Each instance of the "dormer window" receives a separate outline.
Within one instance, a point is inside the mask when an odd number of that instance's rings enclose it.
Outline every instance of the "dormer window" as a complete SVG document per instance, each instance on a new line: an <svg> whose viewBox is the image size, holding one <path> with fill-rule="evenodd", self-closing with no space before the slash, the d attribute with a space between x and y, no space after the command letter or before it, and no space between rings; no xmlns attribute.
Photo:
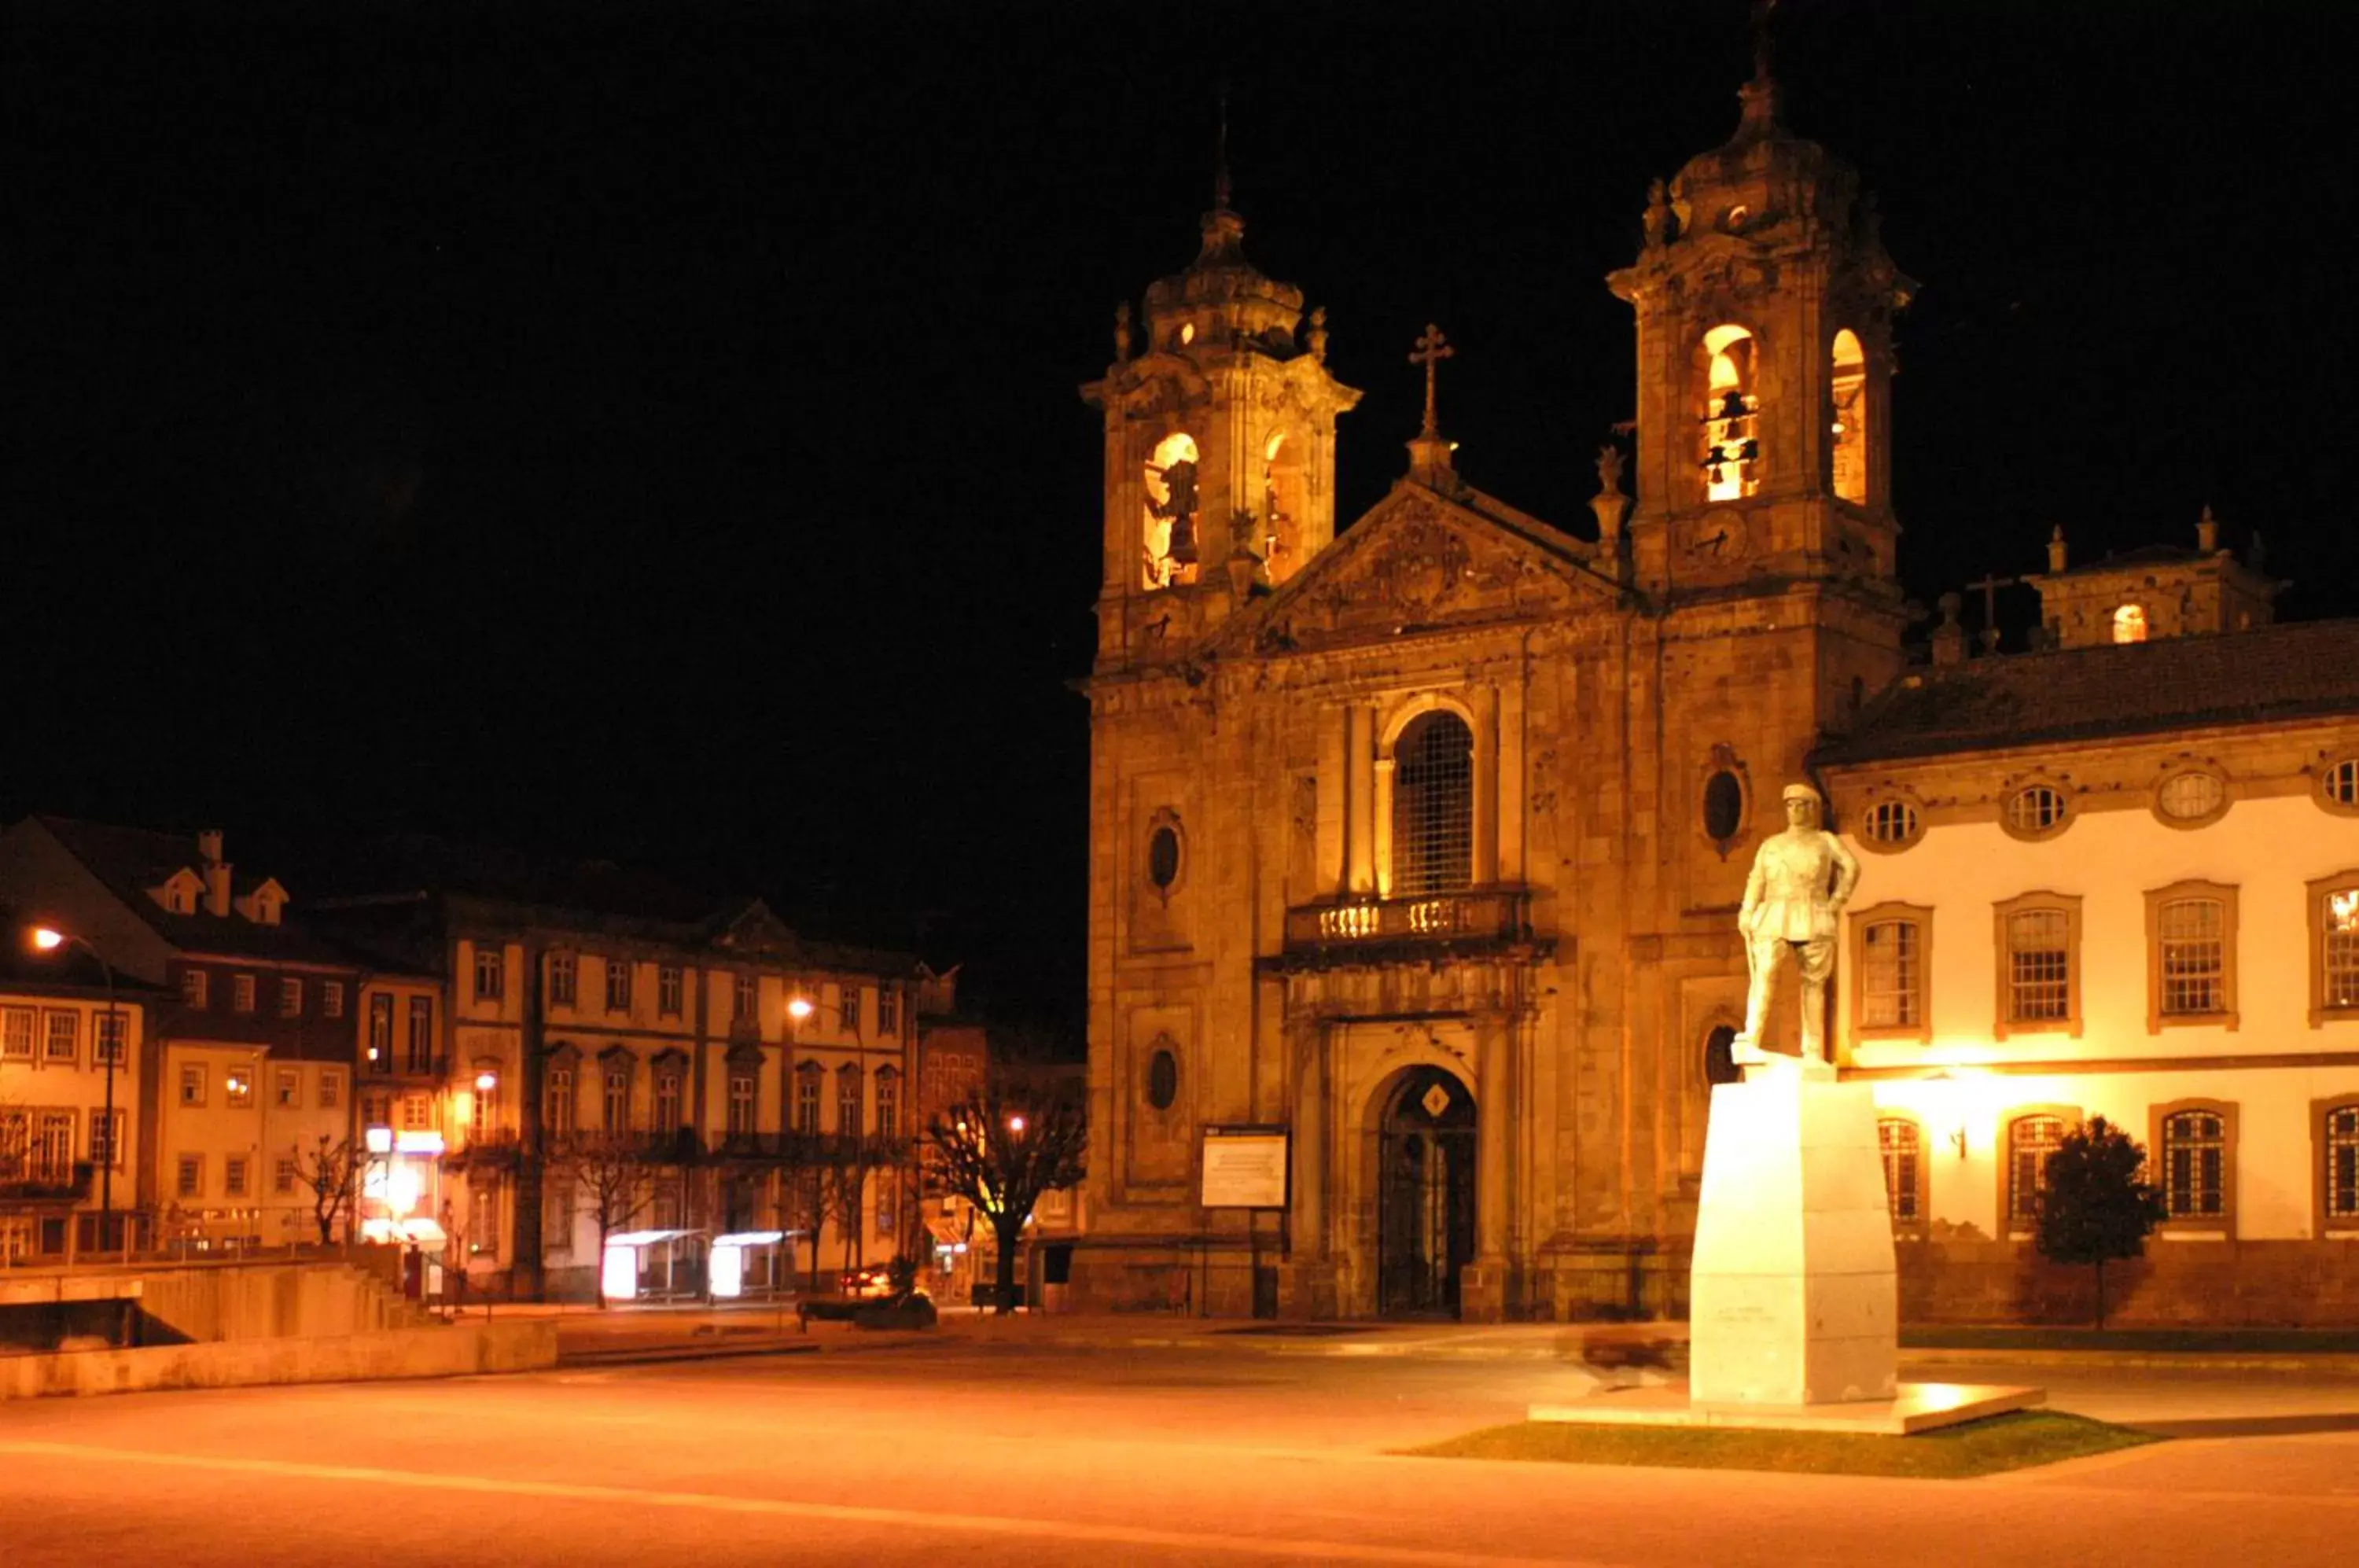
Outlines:
<svg viewBox="0 0 2359 1568"><path fill-rule="evenodd" d="M148 890L149 895L169 913L177 915L194 915L203 890L202 881L193 871L184 867L176 871L161 884Z"/></svg>
<svg viewBox="0 0 2359 1568"><path fill-rule="evenodd" d="M1757 426L1759 401L1756 391L1756 341L1747 328L1724 323L1707 332L1702 343L1708 360L1706 390L1701 422L1703 435L1701 462L1708 500L1715 501L1740 499L1757 495L1762 464Z"/></svg>

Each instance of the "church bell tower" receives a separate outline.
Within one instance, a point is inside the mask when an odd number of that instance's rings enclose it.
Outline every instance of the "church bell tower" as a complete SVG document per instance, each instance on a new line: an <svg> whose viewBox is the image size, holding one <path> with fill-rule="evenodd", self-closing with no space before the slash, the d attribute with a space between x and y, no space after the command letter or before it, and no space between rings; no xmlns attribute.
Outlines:
<svg viewBox="0 0 2359 1568"><path fill-rule="evenodd" d="M1873 201L1861 193L1855 169L1782 126L1764 36L1734 136L1650 189L1640 257L1607 282L1637 313L1637 501L1629 527L1633 570L1641 586L1667 595L1778 579L1845 582L1896 593L1896 523L1890 503L1891 321L1915 287L1895 268L1880 240Z"/></svg>
<svg viewBox="0 0 2359 1568"><path fill-rule="evenodd" d="M1103 571L1098 601L1100 670L1170 658L1234 609L1289 578L1334 538L1334 421L1361 397L1328 373L1323 310L1303 316L1301 289L1262 276L1242 255L1243 221L1232 208L1224 166L1192 265L1148 287L1142 321L1125 303L1115 315L1114 360L1103 378L1082 388L1083 398L1104 412Z"/></svg>

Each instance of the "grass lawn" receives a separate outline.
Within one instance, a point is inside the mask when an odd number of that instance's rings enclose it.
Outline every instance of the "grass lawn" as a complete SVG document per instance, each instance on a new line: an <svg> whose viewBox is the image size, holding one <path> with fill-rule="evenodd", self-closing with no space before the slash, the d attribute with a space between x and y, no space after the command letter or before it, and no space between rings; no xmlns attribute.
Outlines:
<svg viewBox="0 0 2359 1568"><path fill-rule="evenodd" d="M2011 1413L1939 1431L1903 1437L1832 1433L1527 1422L1484 1429L1443 1443L1401 1452L1419 1456L1668 1467L1716 1468L1923 1478L1965 1478L2100 1454L2159 1441L2142 1432L2064 1414L2034 1411Z"/></svg>
<svg viewBox="0 0 2359 1568"><path fill-rule="evenodd" d="M2359 1334L2347 1330L2264 1329L2097 1329L2054 1326L1961 1326L1928 1324L1903 1328L1898 1338L1903 1349L2048 1350L2283 1355L2359 1355Z"/></svg>

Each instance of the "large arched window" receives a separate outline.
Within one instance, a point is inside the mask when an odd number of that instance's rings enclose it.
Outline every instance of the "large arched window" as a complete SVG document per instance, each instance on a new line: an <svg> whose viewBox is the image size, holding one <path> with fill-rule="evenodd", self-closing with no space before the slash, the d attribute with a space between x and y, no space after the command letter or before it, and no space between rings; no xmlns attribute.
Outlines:
<svg viewBox="0 0 2359 1568"><path fill-rule="evenodd" d="M2156 1107L2154 1138L2168 1223L2220 1228L2226 1224L2232 1209L2235 1135L2234 1108L2216 1102L2180 1102Z"/></svg>
<svg viewBox="0 0 2359 1568"><path fill-rule="evenodd" d="M1302 531L1308 508L1306 474L1307 438L1276 430L1269 435L1264 446L1263 500L1260 536L1253 546L1265 559L1266 573L1273 583L1283 582L1302 564Z"/></svg>
<svg viewBox="0 0 2359 1568"><path fill-rule="evenodd" d="M1837 331L1832 347L1830 383L1832 405L1831 483L1836 497L1854 503L1864 503L1867 498L1867 408L1864 398L1865 369L1862 343L1849 328Z"/></svg>
<svg viewBox="0 0 2359 1568"><path fill-rule="evenodd" d="M2140 643L2147 640L2149 627L2146 611L2140 604L2131 603L2117 607L2112 616L2112 640L2116 644Z"/></svg>
<svg viewBox="0 0 2359 1568"><path fill-rule="evenodd" d="M1393 890L1399 896L1415 897L1463 888L1471 885L1473 851L1473 737L1467 724L1452 712L1436 711L1419 716L1404 729L1394 746Z"/></svg>
<svg viewBox="0 0 2359 1568"><path fill-rule="evenodd" d="M1701 464L1708 500L1736 500L1757 493L1762 464L1756 419L1759 410L1756 365L1756 342L1746 328L1724 323L1707 332L1702 342L1707 357L1706 393L1701 419L1703 435Z"/></svg>
<svg viewBox="0 0 2359 1568"><path fill-rule="evenodd" d="M1142 528L1142 585L1150 591L1190 580L1190 570L1198 559L1198 445L1186 432L1174 432L1159 441L1146 463L1143 478L1145 503Z"/></svg>

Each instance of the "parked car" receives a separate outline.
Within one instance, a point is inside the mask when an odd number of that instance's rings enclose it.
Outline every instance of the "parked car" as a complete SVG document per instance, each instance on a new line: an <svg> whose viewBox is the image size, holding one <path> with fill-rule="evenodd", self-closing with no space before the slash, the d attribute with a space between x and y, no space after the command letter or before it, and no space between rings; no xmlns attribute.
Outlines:
<svg viewBox="0 0 2359 1568"><path fill-rule="evenodd" d="M862 1300L888 1298L897 1293L888 1265L880 1263L844 1271L840 1277L840 1291L845 1297Z"/></svg>

